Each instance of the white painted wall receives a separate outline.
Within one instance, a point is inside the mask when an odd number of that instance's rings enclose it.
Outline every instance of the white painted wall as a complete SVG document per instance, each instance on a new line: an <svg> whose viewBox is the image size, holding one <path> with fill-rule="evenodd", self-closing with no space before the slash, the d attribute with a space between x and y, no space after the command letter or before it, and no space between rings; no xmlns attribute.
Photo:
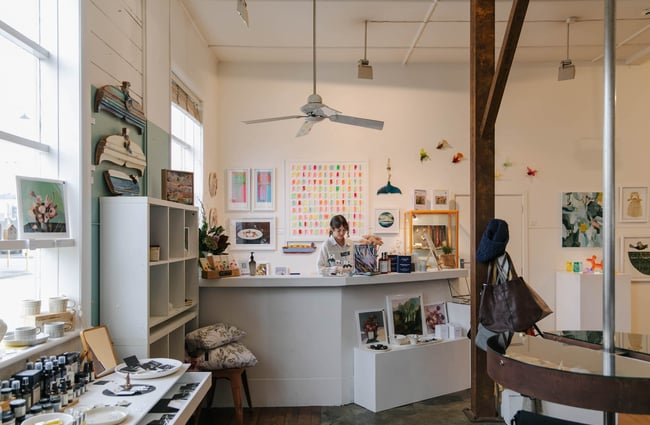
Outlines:
<svg viewBox="0 0 650 425"><path fill-rule="evenodd" d="M385 128L381 132L326 122L317 124L306 138L294 138L301 120L288 120L264 124L244 125L241 120L295 114L311 92L310 65L220 64L219 76L220 98L220 155L217 160L218 170L234 167L275 167L278 172L278 207L274 215L277 219L278 247L285 242L284 162L291 160L363 160L369 163L371 192L386 183L386 158L391 157L393 184L401 188L404 194L400 196L370 196L370 213L376 207L394 206L405 210L410 209L413 188L448 188L452 194L469 192L469 161L451 164L453 152L469 153L469 72L466 66L455 65L375 66L375 80L356 80L354 65L319 65L317 91L328 105L346 114L385 120ZM556 64L534 66L515 66L511 72L496 127L496 162L499 167L506 159L513 163L496 182L496 193L527 193L528 279L551 305L555 299L555 271L563 269L566 260L581 261L595 254L602 257L601 249L561 248L560 192L602 190L602 65L579 65L576 80L557 82ZM647 83L650 64L635 67L621 66L617 68L617 186L647 185L647 179L638 171L644 169L648 151L643 114L650 106L650 89ZM292 270L309 273L314 270L316 255L284 255L280 252L258 251L257 261L269 261L273 265L288 265ZM617 224L617 232L648 232L648 224ZM444 137L454 149L439 151L434 147ZM425 148L432 161L419 162L419 148ZM527 177L526 166L539 170L536 177ZM555 326L551 315L541 325L547 329ZM222 207L224 189L221 184L219 196ZM243 259L248 253L231 251ZM235 213L223 213L222 222ZM391 247L395 238L387 238Z"/></svg>

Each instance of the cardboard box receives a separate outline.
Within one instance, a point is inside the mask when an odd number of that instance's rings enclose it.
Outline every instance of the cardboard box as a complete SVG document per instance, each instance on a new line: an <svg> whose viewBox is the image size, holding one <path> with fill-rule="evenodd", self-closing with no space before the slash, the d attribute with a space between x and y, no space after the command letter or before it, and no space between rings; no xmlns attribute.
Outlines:
<svg viewBox="0 0 650 425"><path fill-rule="evenodd" d="M60 322L70 323L73 329L75 329L75 311L65 311L67 312L55 313L43 313L36 315L29 315L25 316L25 326L35 326L40 328L41 332L45 331L44 330L44 323L49 322L55 322L62 321Z"/></svg>
<svg viewBox="0 0 650 425"><path fill-rule="evenodd" d="M227 277L233 277L240 276L240 269L235 269L233 270L224 270L220 271L216 270L212 270L202 271L202 278L207 279L211 279Z"/></svg>

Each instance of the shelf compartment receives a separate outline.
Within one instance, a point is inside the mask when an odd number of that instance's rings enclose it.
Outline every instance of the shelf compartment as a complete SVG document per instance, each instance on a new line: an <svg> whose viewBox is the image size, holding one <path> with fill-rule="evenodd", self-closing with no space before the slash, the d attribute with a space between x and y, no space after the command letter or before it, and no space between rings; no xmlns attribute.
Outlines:
<svg viewBox="0 0 650 425"><path fill-rule="evenodd" d="M198 317L198 314L196 310L189 310L179 314L178 314L150 328L149 341L150 344L166 336L171 332Z"/></svg>

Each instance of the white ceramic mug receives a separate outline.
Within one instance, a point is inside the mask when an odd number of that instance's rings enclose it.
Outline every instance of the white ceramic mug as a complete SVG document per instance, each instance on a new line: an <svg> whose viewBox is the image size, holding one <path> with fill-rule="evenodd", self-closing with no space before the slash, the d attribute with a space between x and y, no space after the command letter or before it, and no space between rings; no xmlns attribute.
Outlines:
<svg viewBox="0 0 650 425"><path fill-rule="evenodd" d="M23 326L15 328L14 333L14 339L17 341L29 341L34 340L41 330L40 328L32 326Z"/></svg>
<svg viewBox="0 0 650 425"><path fill-rule="evenodd" d="M72 308L76 305L74 301L69 299L66 297L49 297L49 313L59 313L66 312L68 308Z"/></svg>
<svg viewBox="0 0 650 425"><path fill-rule="evenodd" d="M60 321L53 322L44 322L44 333L48 334L50 338L59 338L63 336L65 331L69 331L73 329L71 323Z"/></svg>
<svg viewBox="0 0 650 425"><path fill-rule="evenodd" d="M39 300L30 299L26 299L22 301L23 313L25 315L36 315L40 314L41 310L41 301Z"/></svg>

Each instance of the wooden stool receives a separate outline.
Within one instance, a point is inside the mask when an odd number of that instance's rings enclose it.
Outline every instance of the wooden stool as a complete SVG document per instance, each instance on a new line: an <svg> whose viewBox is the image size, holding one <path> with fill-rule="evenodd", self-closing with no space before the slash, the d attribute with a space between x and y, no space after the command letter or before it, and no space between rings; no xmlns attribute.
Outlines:
<svg viewBox="0 0 650 425"><path fill-rule="evenodd" d="M212 370L212 384L206 399L209 400L209 406L211 406L213 402L216 381L219 379L226 379L230 380L233 401L235 410L236 419L238 424L243 424L242 386L244 391L249 408L252 408L252 406L246 372L246 368L232 368L228 369Z"/></svg>

